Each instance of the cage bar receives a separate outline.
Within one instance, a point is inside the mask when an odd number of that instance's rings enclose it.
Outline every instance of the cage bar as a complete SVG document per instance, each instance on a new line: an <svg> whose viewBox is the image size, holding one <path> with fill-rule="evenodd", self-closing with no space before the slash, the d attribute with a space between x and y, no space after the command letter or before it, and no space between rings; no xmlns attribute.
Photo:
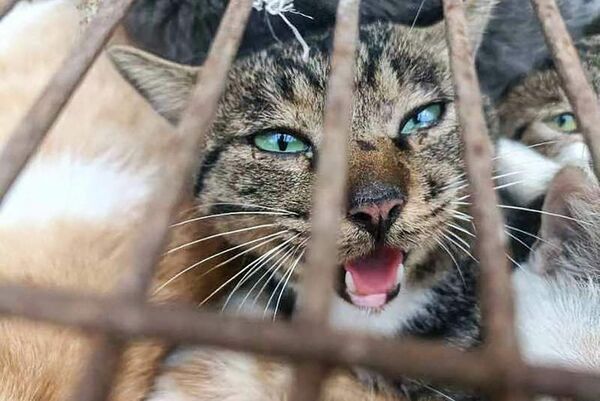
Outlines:
<svg viewBox="0 0 600 401"><path fill-rule="evenodd" d="M530 0L542 27L546 42L556 64L557 70L562 82L564 89L575 114L579 128L583 135L592 157L596 177L600 178L600 106L598 102L598 98L587 79L578 54L561 15L555 0Z"/></svg>
<svg viewBox="0 0 600 401"><path fill-rule="evenodd" d="M13 182L34 154L71 96L100 52L119 22L134 0L106 0L102 7L82 36L78 40L48 84L0 150L0 205Z"/></svg>
<svg viewBox="0 0 600 401"><path fill-rule="evenodd" d="M146 298L146 294L167 239L169 231L169 226L175 215L182 196L191 195L185 187L196 168L201 162L207 133L211 127L226 80L229 69L237 52L253 3L246 0L231 0L223 17L195 89L177 128L178 146L163 151L173 153L172 163L164 168L165 181L170 183L171 188L155 198L148 204L144 214L144 229L138 233L133 247L131 267L120 280L115 296L127 299L133 302L141 302ZM108 337L100 340L89 365L72 399L76 401L101 401L107 398L117 372L115 368L124 345Z"/></svg>
<svg viewBox="0 0 600 401"><path fill-rule="evenodd" d="M359 0L340 0L338 4L333 49L324 120L323 139L316 179L313 209L311 217L311 237L308 248L307 263L303 272L301 292L303 300L294 319L298 321L318 323L325 326L328 320L334 282L334 272L338 265L337 241L340 221L346 206L347 150L352 123L355 64L355 56L358 39ZM291 401L314 401L318 399L321 384L327 375L327 369L317 364L308 362L294 368L294 383L291 394Z"/></svg>
<svg viewBox="0 0 600 401"><path fill-rule="evenodd" d="M15 316L78 328L93 334L108 334L126 339L159 339L174 343L213 346L302 361L316 361L331 365L353 366L360 365L394 378L405 376L428 378L438 383L450 383L473 389L494 391L507 385L479 351L462 351L437 342L408 338L402 339L380 338L358 333L349 333L310 323L296 322L289 323L281 322L266 323L261 321L222 315L197 309L187 305L163 305L136 303L107 296L73 294L65 291L32 288L18 285L1 285L0 290L0 314L7 316ZM520 385L530 392L594 400L600 399L600 375L553 368L528 366L520 378Z"/></svg>
<svg viewBox="0 0 600 401"><path fill-rule="evenodd" d="M462 0L444 0L443 5L451 67L456 93L456 104L462 131L466 172L472 196L471 212L477 233L475 253L479 260L480 269L479 292L481 301L485 347L489 355L489 361L498 368L498 373L508 378L518 376L522 368L515 328L515 318L509 267L507 261L502 217L497 207L497 198L492 179L493 171L492 146L483 112L482 99L474 63L473 51L468 36L466 19ZM505 390L511 393L510 399L521 399L517 387L510 385Z"/></svg>
<svg viewBox="0 0 600 401"><path fill-rule="evenodd" d="M185 191L185 184L202 157L207 133L211 126L231 63L235 55L252 6L250 0L231 0L190 102L177 129L178 147L164 151L177 153L176 162L163 170L173 187L145 210L147 223L135 244L131 267L112 296L76 295L61 291L10 285L0 286L0 313L84 329L97 339L97 349L74 397L78 401L103 400L107 396L125 340L159 339L177 343L207 345L288 358L305 365L297 372L308 378L309 388L296 388L295 400L316 400L324 369L330 366L363 366L393 377L425 377L437 382L454 384L510 399L522 399L522 391L594 400L600 399L600 375L524 365L519 355L514 328L514 316L502 226L491 179L492 166L491 146L482 112L482 103L467 35L462 0L443 0L452 70L455 82L459 117L463 130L467 171L473 196L472 211L478 234L477 254L482 268L481 293L487 344L482 350L464 352L436 342L413 339L380 339L361 334L336 331L326 325L336 259L335 240L343 207L346 170L346 148L352 113L352 83L357 34L359 0L341 0L339 5L334 50L324 126L325 138L316 186L313 231L303 285L306 301L292 323L267 323L217 315L183 305L152 305L143 301L168 233L169 224ZM0 202L35 151L133 0L106 0L102 8L56 74L0 152ZM596 98L588 83L554 0L532 0L565 87L591 151L598 174L600 115ZM0 19L18 1L6 0L0 6Z"/></svg>

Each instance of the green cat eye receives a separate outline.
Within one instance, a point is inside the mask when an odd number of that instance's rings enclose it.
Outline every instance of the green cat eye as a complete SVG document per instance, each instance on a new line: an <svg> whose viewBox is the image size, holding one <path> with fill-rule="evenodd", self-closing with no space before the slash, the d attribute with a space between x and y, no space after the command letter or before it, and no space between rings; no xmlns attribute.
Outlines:
<svg viewBox="0 0 600 401"><path fill-rule="evenodd" d="M440 120L443 113L443 103L433 103L420 108L413 112L404 123L400 130L401 134L408 135L415 133L423 129L429 128L437 124Z"/></svg>
<svg viewBox="0 0 600 401"><path fill-rule="evenodd" d="M294 135L283 132L273 131L255 135L253 138L253 143L258 149L269 152L290 154L307 152L310 148L310 145L305 141Z"/></svg>
<svg viewBox="0 0 600 401"><path fill-rule="evenodd" d="M565 112L567 113L562 113L545 120L546 124L553 128L561 131L566 133L570 133L574 132L578 129L576 120L574 114L569 112Z"/></svg>

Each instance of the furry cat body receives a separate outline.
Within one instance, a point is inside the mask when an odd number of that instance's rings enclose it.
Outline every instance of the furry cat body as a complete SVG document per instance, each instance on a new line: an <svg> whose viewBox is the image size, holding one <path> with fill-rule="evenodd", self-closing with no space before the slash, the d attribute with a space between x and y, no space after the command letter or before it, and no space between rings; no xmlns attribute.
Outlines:
<svg viewBox="0 0 600 401"><path fill-rule="evenodd" d="M567 167L559 172L551 184L544 207L545 212L552 213L543 216L539 241L534 248L526 264L516 272L513 278L517 299L518 324L522 349L527 360L537 364L557 365L578 370L600 370L600 336L597 331L600 317L600 272L598 264L600 257L600 186L577 168Z"/></svg>

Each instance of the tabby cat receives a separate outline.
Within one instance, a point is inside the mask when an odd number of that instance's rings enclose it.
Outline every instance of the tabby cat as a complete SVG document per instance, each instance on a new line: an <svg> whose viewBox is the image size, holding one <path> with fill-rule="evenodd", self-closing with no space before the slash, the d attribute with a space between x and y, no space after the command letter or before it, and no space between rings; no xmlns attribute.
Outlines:
<svg viewBox="0 0 600 401"><path fill-rule="evenodd" d="M331 320L336 327L365 330L382 335L415 335L446 340L463 348L479 342L478 311L475 295L476 264L470 254L469 218L463 201L468 197L464 176L461 144L443 25L422 28L378 23L361 27L354 92L354 114L349 142L349 169L346 210L339 234L339 266ZM305 246L310 233L310 215L312 186L320 148L327 81L330 67L331 33L326 32L307 39L311 48L310 59L304 63L298 42L284 42L235 61L207 145L205 161L195 176L195 191L200 215L210 220L223 239L223 252L233 251L229 264L238 273L200 303L212 302L227 289L229 295L222 298L223 307L254 311L258 305L260 315L286 317L301 300L297 283L303 272ZM201 69L172 63L133 48L116 47L109 53L122 74L171 122L176 123ZM203 379L220 383L222 391L238 400L248 389L242 385L269 380L260 363L242 371L238 386L217 375L218 369L202 369L204 359L198 358L199 368L179 366L193 360L193 351L174 354L168 364L180 373L163 379L156 399L170 399L168 394L177 394L183 399L206 399L212 392L201 391ZM494 2L489 0L466 2L473 47L478 46ZM183 270L158 288L168 288L174 281L185 280L189 270ZM210 265L198 262L193 268L211 270ZM224 354L217 366L226 366L229 354ZM258 380L243 379L258 374Z"/></svg>
<svg viewBox="0 0 600 401"><path fill-rule="evenodd" d="M505 138L498 141L498 168L501 173L508 174L507 179L514 181L523 180L524 184L512 187L510 193L521 204L528 204L543 195L551 179L564 164L575 164L589 169L591 161L590 153L578 128L571 106L561 85L561 81L552 64L531 73L509 88L497 106L500 131ZM577 43L581 59L589 80L597 94L600 89L600 35L593 35Z"/></svg>

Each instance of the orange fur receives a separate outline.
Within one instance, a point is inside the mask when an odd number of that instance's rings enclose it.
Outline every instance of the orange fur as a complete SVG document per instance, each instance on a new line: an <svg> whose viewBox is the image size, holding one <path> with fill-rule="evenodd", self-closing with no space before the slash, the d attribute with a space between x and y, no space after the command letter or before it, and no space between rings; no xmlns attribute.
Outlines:
<svg viewBox="0 0 600 401"><path fill-rule="evenodd" d="M76 216L44 216L38 221L9 223L6 219L6 208L0 208L0 282L14 282L86 293L109 294L131 261L131 245L135 234L143 225L141 212L148 199L169 186L161 180L160 167L165 164L164 149L175 145L172 129L126 84L102 54L51 131L32 164L43 168L66 156L88 161L106 159L131 177L143 177L151 190L134 204L124 204L101 219L80 218ZM12 318L0 320L0 401L53 401L66 399L83 370L90 351L91 339L75 330ZM10 47L0 44L0 74L3 78L0 87L0 145L8 137L57 68L82 30L74 0L47 0L44 13L29 21L25 20L13 27ZM242 366L241 376L236 377L236 369L222 371L214 365L223 356L232 355L231 364L244 357L234 353L218 354L189 364L178 368L174 375L192 400L202 400L210 392L218 395L229 390L243 379L257 392L257 400L284 399L289 379L289 368L269 360L248 358L248 365ZM152 384L160 362L169 348L161 344L148 342L136 344L127 349L112 397L113 401L134 401L143 399ZM201 300L232 274L227 268L202 276L203 269L196 269L154 295L152 300L160 302ZM154 289L185 267L223 249L220 241L209 241L168 255L163 259L155 280ZM384 394L374 395L346 373L338 373L329 383L327 400L332 401L358 399L389 401L395 399ZM212 233L208 225L188 224L180 227L172 233L172 247ZM18 5L15 12L21 12L27 7L39 7L41 2ZM256 376L245 377L243 370L249 366L257 372ZM122 32L118 32L118 42L128 42ZM41 207L46 201L42 193L38 200ZM189 202L182 206L182 211L192 209ZM225 259L216 258L213 265Z"/></svg>
<svg viewBox="0 0 600 401"><path fill-rule="evenodd" d="M52 287L87 293L110 293L131 259L131 243L136 232L143 224L141 211L148 200L169 186L161 180L160 169L165 162L163 152L165 148L175 146L172 128L154 113L131 87L126 84L102 54L51 131L31 165L44 169L65 158L92 162L101 159L132 177L142 177L149 190L134 204L123 204L107 217L98 220L68 216L44 216L40 221L12 222L8 220L10 195L0 211L0 281L23 283L34 286ZM0 25L5 42L0 43L0 74L3 78L0 87L0 145L8 137L60 64L80 33L79 15L72 0L47 0L42 2L20 4ZM0 400L22 401L37 400L51 401L65 398L81 372L89 350L90 340L75 331L16 319L5 319L0 322ZM158 362L167 349L157 344L141 344L128 349L113 400L140 400L151 383ZM196 291L209 291L199 284L211 285L211 277L218 281L218 276L208 276L202 283L192 280L178 280L157 296L156 301L192 300ZM165 259L157 280L172 276L170 269L185 266L202 255L215 253L215 244L203 242L202 246L179 252ZM207 228L183 226L173 237L174 243L179 243ZM37 201L42 209L46 200L42 193ZM35 16L36 7L44 11ZM121 32L119 42L125 41ZM75 168L68 173L78 174Z"/></svg>

